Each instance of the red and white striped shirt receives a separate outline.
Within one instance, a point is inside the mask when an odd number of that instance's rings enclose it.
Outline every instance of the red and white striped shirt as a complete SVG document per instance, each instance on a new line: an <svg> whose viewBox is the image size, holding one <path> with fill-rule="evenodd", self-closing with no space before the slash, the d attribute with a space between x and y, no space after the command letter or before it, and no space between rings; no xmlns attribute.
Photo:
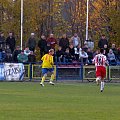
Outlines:
<svg viewBox="0 0 120 120"><path fill-rule="evenodd" d="M102 54L99 54L95 56L93 60L93 62L94 62L96 67L99 66L104 66L105 68L107 61L107 60L106 56Z"/></svg>

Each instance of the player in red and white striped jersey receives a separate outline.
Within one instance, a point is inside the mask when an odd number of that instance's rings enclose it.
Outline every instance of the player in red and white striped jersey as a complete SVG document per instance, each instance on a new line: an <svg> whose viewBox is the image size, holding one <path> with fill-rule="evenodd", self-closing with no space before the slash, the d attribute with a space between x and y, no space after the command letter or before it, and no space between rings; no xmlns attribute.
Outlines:
<svg viewBox="0 0 120 120"><path fill-rule="evenodd" d="M103 55L104 50L102 49L100 49L100 54L96 55L93 60L93 63L95 63L96 69L96 81L98 85L100 80L101 81L101 85L100 90L102 92L104 88L104 79L106 75L106 65L108 65L107 59L105 55Z"/></svg>

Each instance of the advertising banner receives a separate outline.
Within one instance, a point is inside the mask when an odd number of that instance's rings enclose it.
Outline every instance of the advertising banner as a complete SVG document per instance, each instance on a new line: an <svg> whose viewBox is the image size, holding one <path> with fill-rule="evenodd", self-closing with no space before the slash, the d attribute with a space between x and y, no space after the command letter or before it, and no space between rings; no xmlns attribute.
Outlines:
<svg viewBox="0 0 120 120"><path fill-rule="evenodd" d="M4 64L0 64L0 81L5 80L4 69Z"/></svg>
<svg viewBox="0 0 120 120"><path fill-rule="evenodd" d="M14 81L18 81L23 80L24 74L24 65L21 63L4 63L6 64L1 64L0 67L0 80Z"/></svg>

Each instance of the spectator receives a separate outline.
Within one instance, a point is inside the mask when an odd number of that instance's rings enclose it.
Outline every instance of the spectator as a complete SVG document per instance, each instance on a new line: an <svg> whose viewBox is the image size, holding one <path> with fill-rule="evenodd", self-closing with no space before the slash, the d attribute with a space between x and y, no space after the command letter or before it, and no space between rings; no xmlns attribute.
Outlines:
<svg viewBox="0 0 120 120"><path fill-rule="evenodd" d="M4 49L5 47L5 40L4 33L2 31L0 34L0 48Z"/></svg>
<svg viewBox="0 0 120 120"><path fill-rule="evenodd" d="M12 52L9 46L7 44L5 51L6 54L8 54L12 55Z"/></svg>
<svg viewBox="0 0 120 120"><path fill-rule="evenodd" d="M67 48L64 54L64 63L72 63L73 58L70 52L69 53L69 48Z"/></svg>
<svg viewBox="0 0 120 120"><path fill-rule="evenodd" d="M18 59L17 58L18 54L22 53L21 52L20 46L17 46L13 53L13 61L16 63L18 63Z"/></svg>
<svg viewBox="0 0 120 120"><path fill-rule="evenodd" d="M82 50L80 45L78 45L78 46L74 48L75 54L75 60L78 61L79 61L79 55L81 51Z"/></svg>
<svg viewBox="0 0 120 120"><path fill-rule="evenodd" d="M81 43L80 39L77 34L76 32L72 38L71 37L71 42L73 45L73 47L78 47L76 46L81 45Z"/></svg>
<svg viewBox="0 0 120 120"><path fill-rule="evenodd" d="M88 43L85 41L83 48L83 49L86 53L88 50Z"/></svg>
<svg viewBox="0 0 120 120"><path fill-rule="evenodd" d="M50 44L47 43L47 54L51 48Z"/></svg>
<svg viewBox="0 0 120 120"><path fill-rule="evenodd" d="M98 43L98 47L100 48L104 48L104 45L107 45L108 47L108 42L105 36L106 35L102 35L102 36Z"/></svg>
<svg viewBox="0 0 120 120"><path fill-rule="evenodd" d="M96 50L93 54L93 59L98 53L99 55L99 50Z"/></svg>
<svg viewBox="0 0 120 120"><path fill-rule="evenodd" d="M6 56L5 61L8 62L12 62L13 60L12 56L12 52L8 45L7 45L5 50Z"/></svg>
<svg viewBox="0 0 120 120"><path fill-rule="evenodd" d="M120 62L120 48L117 49L118 53L117 58L118 62Z"/></svg>
<svg viewBox="0 0 120 120"><path fill-rule="evenodd" d="M40 57L42 58L43 55L47 53L47 51L50 51L48 50L47 49L47 41L45 36L43 35L42 35L40 40L38 42L38 46L40 50Z"/></svg>
<svg viewBox="0 0 120 120"><path fill-rule="evenodd" d="M79 55L80 60L82 65L85 65L83 64L88 65L88 56L86 52L85 53L84 49L82 49Z"/></svg>
<svg viewBox="0 0 120 120"><path fill-rule="evenodd" d="M28 56L28 62L33 63L37 62L36 61L36 57L34 53L32 52L34 51L30 51L30 54Z"/></svg>
<svg viewBox="0 0 120 120"><path fill-rule="evenodd" d="M91 49L89 47L87 52L88 56L88 64L92 64L93 57L93 53Z"/></svg>
<svg viewBox="0 0 120 120"><path fill-rule="evenodd" d="M115 54L114 54L112 49L110 49L108 54L107 57L108 55L108 60L110 65L116 65L116 61Z"/></svg>
<svg viewBox="0 0 120 120"><path fill-rule="evenodd" d="M116 57L117 57L118 53L118 51L115 45L116 44L112 44L112 48L111 48Z"/></svg>
<svg viewBox="0 0 120 120"><path fill-rule="evenodd" d="M59 46L57 51L56 52L56 62L60 63L64 61L63 60L64 53L61 46Z"/></svg>
<svg viewBox="0 0 120 120"><path fill-rule="evenodd" d="M0 50L0 62L4 62L6 57L6 53L1 49Z"/></svg>
<svg viewBox="0 0 120 120"><path fill-rule="evenodd" d="M71 45L73 44L69 45L69 51L73 59L74 57L75 59L75 51L73 45Z"/></svg>
<svg viewBox="0 0 120 120"><path fill-rule="evenodd" d="M24 51L24 55L25 54L28 56L29 55L31 51L30 52L29 47L26 47Z"/></svg>
<svg viewBox="0 0 120 120"><path fill-rule="evenodd" d="M69 40L66 35L67 34L63 34L63 35L59 42L59 46L61 46L63 51L65 52L66 48L70 47L69 46Z"/></svg>
<svg viewBox="0 0 120 120"><path fill-rule="evenodd" d="M6 40L6 45L7 45L10 47L12 54L15 48L16 44L16 42L15 37L14 37L12 32L10 32L9 34L9 38L8 36Z"/></svg>
<svg viewBox="0 0 120 120"><path fill-rule="evenodd" d="M87 40L86 41L89 49L90 48L92 51L94 48L94 42L91 38L91 37Z"/></svg>
<svg viewBox="0 0 120 120"><path fill-rule="evenodd" d="M18 61L18 62L23 63L29 62L28 61L28 57L25 53L24 55L24 50L22 50L20 54L19 53L17 57Z"/></svg>
<svg viewBox="0 0 120 120"><path fill-rule="evenodd" d="M29 50L34 52L35 51L36 43L35 34L33 33L31 33L31 35L29 39L28 40L27 46L29 47Z"/></svg>
<svg viewBox="0 0 120 120"><path fill-rule="evenodd" d="M109 50L107 45L105 43L103 50L104 48L104 55L107 57Z"/></svg>
<svg viewBox="0 0 120 120"><path fill-rule="evenodd" d="M55 49L55 45L57 44L57 40L55 39L53 34L50 34L50 36L47 40L47 44L49 44L52 49Z"/></svg>

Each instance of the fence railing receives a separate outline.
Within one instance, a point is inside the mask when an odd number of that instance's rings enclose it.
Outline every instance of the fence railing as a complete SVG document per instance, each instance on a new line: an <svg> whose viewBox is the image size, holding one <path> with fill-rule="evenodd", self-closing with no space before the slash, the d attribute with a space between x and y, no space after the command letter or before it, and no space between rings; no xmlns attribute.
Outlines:
<svg viewBox="0 0 120 120"><path fill-rule="evenodd" d="M95 76L95 66L88 66L76 65L78 66L74 65L55 65L56 79L57 80L83 80L94 81L96 77ZM35 80L40 80L42 75L41 68L41 64L30 64L28 65L29 64L25 65L25 77L26 79L30 78L29 79L34 81ZM109 80L120 80L120 66L108 66L106 69L106 78L104 79ZM50 74L48 74L48 79L50 78Z"/></svg>

